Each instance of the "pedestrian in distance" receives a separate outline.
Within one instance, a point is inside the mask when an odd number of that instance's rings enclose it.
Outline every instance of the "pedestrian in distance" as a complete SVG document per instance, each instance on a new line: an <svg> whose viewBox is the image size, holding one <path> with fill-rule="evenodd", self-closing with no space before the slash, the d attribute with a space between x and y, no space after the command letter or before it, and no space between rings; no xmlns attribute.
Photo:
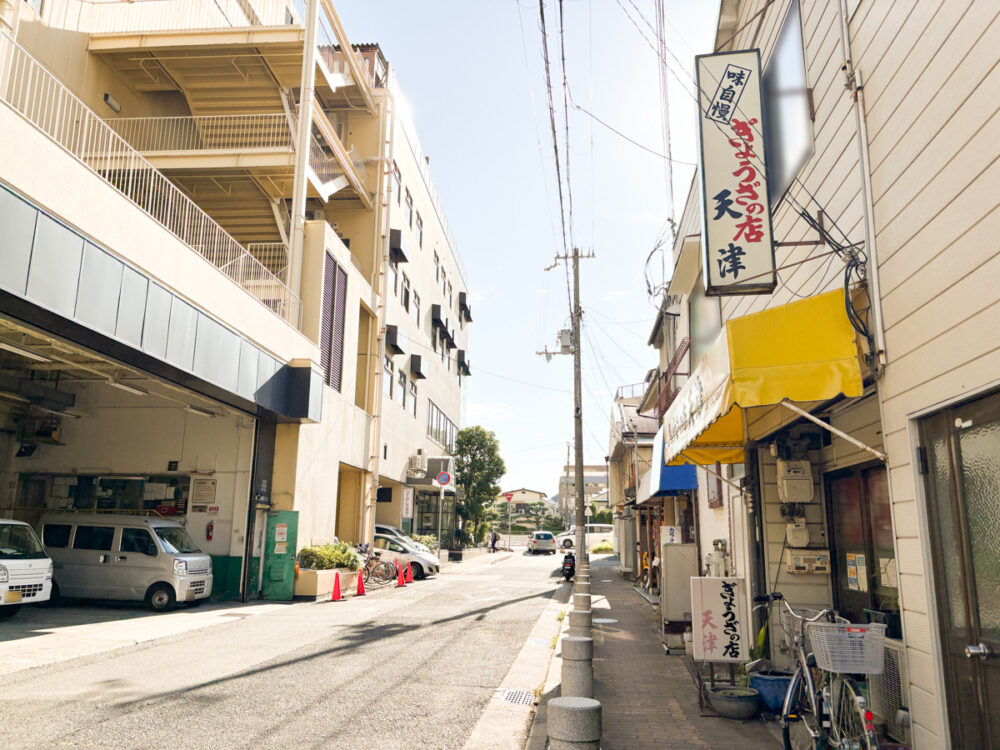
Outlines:
<svg viewBox="0 0 1000 750"><path fill-rule="evenodd" d="M499 537L495 530L491 531L490 548L490 553L496 553L496 547Z"/></svg>

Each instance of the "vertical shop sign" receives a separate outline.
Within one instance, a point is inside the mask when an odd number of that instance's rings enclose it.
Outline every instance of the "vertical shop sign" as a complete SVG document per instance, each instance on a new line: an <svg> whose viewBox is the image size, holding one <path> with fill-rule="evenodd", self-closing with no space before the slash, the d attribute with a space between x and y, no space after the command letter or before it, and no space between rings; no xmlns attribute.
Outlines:
<svg viewBox="0 0 1000 750"><path fill-rule="evenodd" d="M401 518L412 519L414 508L414 488L407 487L402 489Z"/></svg>
<svg viewBox="0 0 1000 750"><path fill-rule="evenodd" d="M762 123L759 51L755 49L696 56L696 72L699 95L700 162L703 222L702 245L705 294L712 295L769 294L777 287L770 207L768 201L766 163Z"/></svg>
<svg viewBox="0 0 1000 750"><path fill-rule="evenodd" d="M699 661L716 662L744 662L748 660L749 646L743 603L745 595L744 578L706 577L692 577L692 628L694 659Z"/></svg>

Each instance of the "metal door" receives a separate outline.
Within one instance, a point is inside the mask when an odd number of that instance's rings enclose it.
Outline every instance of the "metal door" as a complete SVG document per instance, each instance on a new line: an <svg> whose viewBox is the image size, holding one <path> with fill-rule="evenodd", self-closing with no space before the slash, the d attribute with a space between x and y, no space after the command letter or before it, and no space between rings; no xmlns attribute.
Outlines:
<svg viewBox="0 0 1000 750"><path fill-rule="evenodd" d="M954 747L981 748L1000 746L1000 396L992 395L940 413L921 422L921 460L929 506L935 582L947 687L947 704Z"/></svg>
<svg viewBox="0 0 1000 750"><path fill-rule="evenodd" d="M261 597L265 599L288 601L292 600L294 593L294 578L297 537L297 529L298 511L274 511L267 514L267 528L264 555L264 577L262 584Z"/></svg>

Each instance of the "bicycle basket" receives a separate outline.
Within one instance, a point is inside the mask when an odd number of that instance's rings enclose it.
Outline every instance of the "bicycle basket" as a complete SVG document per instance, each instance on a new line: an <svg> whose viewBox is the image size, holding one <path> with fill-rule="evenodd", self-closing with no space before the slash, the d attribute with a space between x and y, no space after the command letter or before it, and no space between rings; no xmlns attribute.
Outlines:
<svg viewBox="0 0 1000 750"><path fill-rule="evenodd" d="M795 640L801 632L802 622L794 616L783 607L780 612L781 618L781 626L785 636L785 642L789 650L794 654L795 644ZM796 613L806 618L810 618L816 616L819 612L818 610L804 609L796 609ZM805 647L808 652L808 630Z"/></svg>
<svg viewBox="0 0 1000 750"><path fill-rule="evenodd" d="M807 631L811 647L817 666L824 670L835 673L852 673L879 674L883 671L884 643L886 625L874 623L854 624L818 622L807 625Z"/></svg>

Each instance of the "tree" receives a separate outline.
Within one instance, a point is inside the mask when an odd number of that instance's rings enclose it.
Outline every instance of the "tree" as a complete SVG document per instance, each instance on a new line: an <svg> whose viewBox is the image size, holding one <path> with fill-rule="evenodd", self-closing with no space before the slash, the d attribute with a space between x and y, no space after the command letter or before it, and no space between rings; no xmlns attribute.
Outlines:
<svg viewBox="0 0 1000 750"><path fill-rule="evenodd" d="M536 529L542 528L542 522L548 512L548 506L543 502L539 501L528 505L526 511L528 516L533 522Z"/></svg>
<svg viewBox="0 0 1000 750"><path fill-rule="evenodd" d="M500 492L499 481L506 471L505 464L499 453L499 444L495 434L478 425L461 429L457 434L454 451L456 482L465 492L465 498L459 503L461 515L468 520L475 540L481 540L486 530L486 522L493 504Z"/></svg>

